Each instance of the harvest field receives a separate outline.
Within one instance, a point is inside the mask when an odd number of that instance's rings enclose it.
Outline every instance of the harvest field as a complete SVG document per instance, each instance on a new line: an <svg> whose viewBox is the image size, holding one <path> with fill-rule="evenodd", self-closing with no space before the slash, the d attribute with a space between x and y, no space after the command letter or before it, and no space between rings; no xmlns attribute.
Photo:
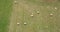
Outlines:
<svg viewBox="0 0 60 32"><path fill-rule="evenodd" d="M1 2L0 7L0 32L60 32L60 1L58 0L53 1L55 0L0 0L0 4Z"/></svg>

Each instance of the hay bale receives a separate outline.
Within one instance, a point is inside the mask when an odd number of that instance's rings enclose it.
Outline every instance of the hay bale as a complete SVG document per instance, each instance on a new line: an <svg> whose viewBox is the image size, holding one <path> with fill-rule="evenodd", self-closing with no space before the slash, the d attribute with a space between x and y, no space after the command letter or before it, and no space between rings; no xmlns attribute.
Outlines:
<svg viewBox="0 0 60 32"><path fill-rule="evenodd" d="M39 14L39 11L37 11L37 14Z"/></svg>
<svg viewBox="0 0 60 32"><path fill-rule="evenodd" d="M29 15L32 17L33 17L33 15Z"/></svg>
<svg viewBox="0 0 60 32"><path fill-rule="evenodd" d="M24 26L25 25L28 23L24 22Z"/></svg>
<svg viewBox="0 0 60 32"><path fill-rule="evenodd" d="M57 10L57 7L54 8Z"/></svg>
<svg viewBox="0 0 60 32"><path fill-rule="evenodd" d="M33 17L34 16L33 13L29 16Z"/></svg>
<svg viewBox="0 0 60 32"><path fill-rule="evenodd" d="M17 4L17 1L14 1L15 4Z"/></svg>
<svg viewBox="0 0 60 32"><path fill-rule="evenodd" d="M50 15L51 16L53 16L52 12Z"/></svg>
<svg viewBox="0 0 60 32"><path fill-rule="evenodd" d="M17 23L18 26L20 23Z"/></svg>

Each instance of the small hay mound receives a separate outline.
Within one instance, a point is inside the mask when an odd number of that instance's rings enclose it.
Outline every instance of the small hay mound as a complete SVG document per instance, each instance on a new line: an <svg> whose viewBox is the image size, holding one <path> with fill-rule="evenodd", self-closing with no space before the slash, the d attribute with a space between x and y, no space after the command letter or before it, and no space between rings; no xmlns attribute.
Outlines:
<svg viewBox="0 0 60 32"><path fill-rule="evenodd" d="M17 4L17 1L14 1L15 4Z"/></svg>
<svg viewBox="0 0 60 32"><path fill-rule="evenodd" d="M25 25L28 23L24 22L24 26Z"/></svg>
<svg viewBox="0 0 60 32"><path fill-rule="evenodd" d="M29 16L33 17L34 16L33 13Z"/></svg>
<svg viewBox="0 0 60 32"><path fill-rule="evenodd" d="M17 23L18 26L20 23Z"/></svg>
<svg viewBox="0 0 60 32"><path fill-rule="evenodd" d="M39 14L39 11L37 11L37 14Z"/></svg>
<svg viewBox="0 0 60 32"><path fill-rule="evenodd" d="M33 15L29 15L32 17L33 17Z"/></svg>
<svg viewBox="0 0 60 32"><path fill-rule="evenodd" d="M50 15L51 16L53 16L52 12Z"/></svg>

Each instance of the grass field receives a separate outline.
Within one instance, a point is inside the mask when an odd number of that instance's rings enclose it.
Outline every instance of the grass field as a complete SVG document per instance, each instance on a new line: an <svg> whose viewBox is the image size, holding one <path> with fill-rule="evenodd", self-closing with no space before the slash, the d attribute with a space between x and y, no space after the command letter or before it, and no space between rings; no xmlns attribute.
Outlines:
<svg viewBox="0 0 60 32"><path fill-rule="evenodd" d="M10 0L0 0L0 32L8 32L8 28L7 28L9 24L9 18L12 7L11 4L12 6L12 1Z"/></svg>
<svg viewBox="0 0 60 32"><path fill-rule="evenodd" d="M48 1L36 0L17 0L18 2L18 3L13 5L13 10L11 22L10 28L9 32L60 32L60 27L59 29L60 25L59 26L60 21L59 23L60 19L59 21L60 18L59 13L60 13L59 9L60 11L60 6L59 1L47 2ZM33 13L34 16L33 17L29 16ZM41 12L39 13L41 14L37 14L37 11ZM19 21L20 25L18 26L17 24ZM24 22L28 23L26 24L28 25L24 25ZM50 16L51 12L53 15L54 16ZM14 2L13 1L13 3L14 3ZM12 28L12 29L11 30L11 28Z"/></svg>
<svg viewBox="0 0 60 32"><path fill-rule="evenodd" d="M16 0L17 1L18 1L17 4L14 3L15 0L13 1L13 5L12 5L12 0L4 0L4 1L3 0L0 0L1 4L0 4L0 32L60 32L60 25L59 24L60 24L60 2L59 1L53 1L54 2L44 1L44 0ZM24 22L26 22L27 23L27 25L24 25ZM39 11L41 13L37 14L37 11ZM30 16L33 13L34 16L32 17ZM20 23L20 25L17 25L18 22ZM51 13L54 15L50 16ZM11 18L9 23L9 18ZM8 30L8 25L9 25L9 30ZM10 14L11 14L11 17L10 17ZM12 14L11 11L12 11ZM13 9L13 10L12 9ZM10 24L10 25L9 25Z"/></svg>

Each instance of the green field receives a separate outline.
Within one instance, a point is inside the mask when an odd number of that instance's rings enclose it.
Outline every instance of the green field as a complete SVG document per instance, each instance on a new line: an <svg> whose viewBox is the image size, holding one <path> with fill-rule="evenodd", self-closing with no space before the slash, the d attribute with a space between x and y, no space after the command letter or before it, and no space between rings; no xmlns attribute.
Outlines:
<svg viewBox="0 0 60 32"><path fill-rule="evenodd" d="M12 9L12 1L10 0L0 0L0 32L7 32L8 31L9 19L10 14Z"/></svg>
<svg viewBox="0 0 60 32"><path fill-rule="evenodd" d="M42 0L21 0L20 3L19 0L17 0L18 2L19 3L21 4L18 4L17 3L18 9L19 10L14 9L17 10L13 12L16 13L12 15L17 15L12 17L13 19L12 23L14 23L11 25L14 25L10 27L12 28L11 31L12 31L13 28L13 32L16 32L16 30L19 32L60 32L60 2L58 1L53 2L49 2ZM9 21L12 9L12 0L0 0L0 32L8 32L9 31L8 28L10 21ZM18 27L16 23L17 22L21 23ZM33 17L29 16L33 13L34 16ZM40 13L39 14L35 13L37 12L37 9ZM25 22L28 24L26 25L22 24ZM52 15L54 16L50 16L50 13L54 14ZM16 7L15 5L14 7ZM25 2L24 3L24 1L25 1ZM13 1L13 3L14 3L14 2ZM58 9L55 9L56 8ZM20 17L20 18L19 19L19 17Z"/></svg>

